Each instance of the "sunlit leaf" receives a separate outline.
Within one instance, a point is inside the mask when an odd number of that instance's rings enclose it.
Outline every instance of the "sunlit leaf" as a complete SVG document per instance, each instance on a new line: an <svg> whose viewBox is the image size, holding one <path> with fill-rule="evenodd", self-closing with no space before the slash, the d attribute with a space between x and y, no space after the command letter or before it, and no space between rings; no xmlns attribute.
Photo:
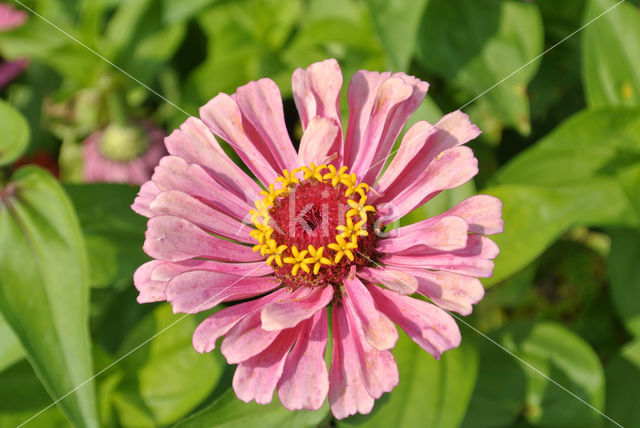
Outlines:
<svg viewBox="0 0 640 428"><path fill-rule="evenodd" d="M19 112L6 102L0 100L0 128L2 131L2 136L0 139L0 166L8 164L12 162L22 155L26 149L29 142L29 128L26 120Z"/></svg>

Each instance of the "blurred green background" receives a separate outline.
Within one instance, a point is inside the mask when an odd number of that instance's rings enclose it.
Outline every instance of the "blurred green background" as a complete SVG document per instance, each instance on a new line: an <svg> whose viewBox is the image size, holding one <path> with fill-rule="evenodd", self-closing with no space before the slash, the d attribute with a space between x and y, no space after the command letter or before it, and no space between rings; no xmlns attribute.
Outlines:
<svg viewBox="0 0 640 428"><path fill-rule="evenodd" d="M581 427L616 426L593 408L626 427L640 427L640 34L640 2L605 0L226 0L25 0L25 4L49 21L30 13L24 26L0 33L0 62L28 58L26 70L0 93L0 428L19 425L58 398L66 397L25 426L152 427L275 426L460 427ZM410 223L442 211L478 191L498 196L504 203L505 233L495 238L501 249L493 278L483 281L488 293L471 316L459 320L464 343L436 361L403 336L394 351L400 370L400 386L380 399L370 415L334 421L327 407L315 412L288 412L276 402L266 406L239 402L230 389L233 370L217 352L200 356L191 347L191 334L200 316L174 316L167 304L138 305L131 275L147 258L141 251L146 221L128 208L139 189L128 185L82 183L81 141L121 116L152 121L168 133L220 91L230 93L247 81L270 76L280 85L293 136L300 136L290 88L291 71L327 57L337 57L347 80L358 69L404 71L431 83L427 99L411 120L437 121L442 114L462 107L484 133L470 145L479 159L480 172L473 183L443 194L404 220ZM107 369L91 382L84 382L101 369ZM537 61L529 61L562 41ZM597 20L573 36L575 31L599 16ZM21 197L8 203L16 188ZM548 380L545 375L570 391L574 396ZM168 103L142 85L169 99Z"/></svg>

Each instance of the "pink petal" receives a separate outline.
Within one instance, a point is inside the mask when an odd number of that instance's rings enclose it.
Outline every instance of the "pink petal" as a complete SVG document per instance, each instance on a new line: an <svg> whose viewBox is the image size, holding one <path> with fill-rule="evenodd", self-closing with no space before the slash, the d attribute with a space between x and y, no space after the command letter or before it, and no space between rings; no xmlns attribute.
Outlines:
<svg viewBox="0 0 640 428"><path fill-rule="evenodd" d="M19 76L25 69L28 63L27 59L19 59L15 61L3 62L0 58L0 88L4 87Z"/></svg>
<svg viewBox="0 0 640 428"><path fill-rule="evenodd" d="M151 277L152 281L168 282L178 275L187 272L196 270L201 271L209 271L240 276L260 277L273 274L273 269L263 261L248 263L230 263L199 259L191 259L178 262L163 262L155 267L151 273Z"/></svg>
<svg viewBox="0 0 640 428"><path fill-rule="evenodd" d="M221 93L208 102L205 106L200 108L200 116L212 132L229 143L243 161L265 186L274 182L279 175L280 165L273 156L268 147L252 140L248 135L251 131L244 128L251 125L246 123L239 106L231 96Z"/></svg>
<svg viewBox="0 0 640 428"><path fill-rule="evenodd" d="M225 334L239 322L246 317L261 310L266 305L275 300L280 299L285 292L282 288L263 297L246 302L237 304L221 310L206 318L196 329L193 336L193 345L195 350L201 353L209 352L215 348L215 344L217 339Z"/></svg>
<svg viewBox="0 0 640 428"><path fill-rule="evenodd" d="M174 312L195 313L217 306L220 302L245 299L263 294L279 286L280 281L271 276L261 277L245 277L209 271L190 271L178 275L170 281L165 291L167 300L171 303Z"/></svg>
<svg viewBox="0 0 640 428"><path fill-rule="evenodd" d="M330 285L325 287L317 287L310 290L306 287L302 287L285 296L280 300L274 302L266 306L262 311L262 328L269 331L280 330L296 326L298 323L311 317L318 311L323 309L330 303L333 296L333 289Z"/></svg>
<svg viewBox="0 0 640 428"><path fill-rule="evenodd" d="M404 136L399 149L389 166L376 184L375 189L378 193L385 195L378 199L373 197L372 201L381 202L388 202L397 194L418 180L420 175L435 158L439 154L446 150L463 144L477 137L480 133L479 129L471 123L467 115L459 111L455 111L443 117L436 125L432 125L425 121L417 122Z"/></svg>
<svg viewBox="0 0 640 428"><path fill-rule="evenodd" d="M232 384L235 392L238 398L246 402L254 400L259 404L268 404L272 399L275 388L282 374L287 354L291 348L296 337L295 332L288 330L279 334L275 341L266 350L250 359L239 364L234 376Z"/></svg>
<svg viewBox="0 0 640 428"><path fill-rule="evenodd" d="M437 156L429 165L428 169L420 174L419 178L396 196L386 205L381 208L384 224L395 221L426 202L443 190L454 188L470 180L477 172L477 162L472 150L463 146L449 149Z"/></svg>
<svg viewBox="0 0 640 428"><path fill-rule="evenodd" d="M329 388L328 373L324 358L324 354L328 337L327 315L326 311L322 310L315 313L312 318L302 323L296 344L286 360L282 376L278 384L278 395L282 404L289 410L297 410L302 409L317 410L323 405Z"/></svg>
<svg viewBox="0 0 640 428"><path fill-rule="evenodd" d="M207 126L199 119L190 116L181 126L179 130L175 131L164 140L170 154L183 158L188 164L198 164L234 195L244 200L254 201L260 197L260 187L239 167L226 154Z"/></svg>
<svg viewBox="0 0 640 428"><path fill-rule="evenodd" d="M262 256L258 253L252 251L251 247L245 246L221 239L207 233L192 223L180 218L171 216L158 216L148 220L148 227L145 234L146 238L143 248L146 253L152 257L160 260L176 262L192 258L209 258L222 261L243 262L261 260Z"/></svg>
<svg viewBox="0 0 640 428"><path fill-rule="evenodd" d="M166 282L156 281L152 279L152 272L157 266L162 264L162 261L153 260L142 265L135 271L133 279L135 287L140 293L137 299L138 303L144 303L162 301L166 300L165 292Z"/></svg>
<svg viewBox="0 0 640 428"><path fill-rule="evenodd" d="M286 169L291 170L297 167L297 155L288 134L284 118L282 99L278 86L270 79L263 78L257 81L251 82L237 89L235 99L244 116L251 125L256 134L252 136L252 140L255 145L264 145L268 147L280 170Z"/></svg>
<svg viewBox="0 0 640 428"><path fill-rule="evenodd" d="M232 328L227 334L223 340L221 346L221 351L229 364L237 364L247 360L265 350L276 338L280 333L280 331L266 331L261 328L261 323L260 314L256 312L246 317Z"/></svg>
<svg viewBox="0 0 640 428"><path fill-rule="evenodd" d="M245 243L255 243L255 239L248 234L253 228L223 213L216 210L185 193L177 190L168 190L160 193L150 205L152 211L159 215L169 215L182 218L191 222L207 230L212 233L236 240Z"/></svg>
<svg viewBox="0 0 640 428"><path fill-rule="evenodd" d="M167 156L161 160L153 175L152 179L161 190L178 190L200 199L215 208L236 218L245 219L253 206L226 189L212 178L203 168L196 164L188 164L181 158L174 156Z"/></svg>
<svg viewBox="0 0 640 428"><path fill-rule="evenodd" d="M395 270L389 267L385 267L382 269L376 269L369 267L364 267L357 271L358 276L369 282L381 284L390 289L402 295L409 295L415 293L418 288L418 280L413 276L404 272L403 270Z"/></svg>
<svg viewBox="0 0 640 428"><path fill-rule="evenodd" d="M418 247L444 251L450 251L466 247L468 234L468 224L460 217L448 216L434 219L428 219L411 225L407 227L402 227L395 229L390 232L391 237L380 240L377 246L377 250L384 253L397 253L413 247Z"/></svg>
<svg viewBox="0 0 640 428"><path fill-rule="evenodd" d="M326 163L332 153L330 151L334 145L334 142L340 131L339 125L333 120L318 116L311 120L302 137L298 157L298 165L305 166L313 162L317 165Z"/></svg>
<svg viewBox="0 0 640 428"><path fill-rule="evenodd" d="M373 299L365 287L359 279L355 277L351 278L348 277L344 279L344 284L346 293L343 297L343 303L348 312L355 314L358 318L364 334L364 338L368 341L370 345L379 350L385 350L393 348L398 338L398 334L396 329L392 322L385 316L379 312L374 303Z"/></svg>
<svg viewBox="0 0 640 428"><path fill-rule="evenodd" d="M450 252L429 254L424 252L411 253L410 250L404 253L392 254L383 257L383 262L389 265L440 270L476 277L492 277L493 263L490 259L497 257L499 250L496 244L488 238L481 235L469 235L467 246L463 249Z"/></svg>
<svg viewBox="0 0 640 428"><path fill-rule="evenodd" d="M461 202L445 213L445 215L452 215L462 217L469 225L469 232L486 235L490 235L503 232L504 228L504 223L501 217L502 211L502 203L498 198L487 195L475 195Z"/></svg>
<svg viewBox="0 0 640 428"><path fill-rule="evenodd" d="M364 386L360 371L354 340L342 305L336 304L333 308L332 324L333 338L333 352L331 366L329 374L329 388L328 397L332 413L338 420L356 413L367 414L373 409L374 400Z"/></svg>
<svg viewBox="0 0 640 428"><path fill-rule="evenodd" d="M28 17L27 13L24 11L16 9L9 4L4 3L0 3L0 32L7 31L20 26L24 24Z"/></svg>
<svg viewBox="0 0 640 428"><path fill-rule="evenodd" d="M153 181L147 181L141 186L140 190L133 203L131 207L135 212L141 215L149 218L154 216L156 214L150 209L150 204L161 191Z"/></svg>
<svg viewBox="0 0 640 428"><path fill-rule="evenodd" d="M368 288L377 304L386 315L403 329L411 339L437 359L445 351L459 346L461 338L459 330L453 318L445 311L430 303L406 296L401 296L391 291L375 286L369 286Z"/></svg>

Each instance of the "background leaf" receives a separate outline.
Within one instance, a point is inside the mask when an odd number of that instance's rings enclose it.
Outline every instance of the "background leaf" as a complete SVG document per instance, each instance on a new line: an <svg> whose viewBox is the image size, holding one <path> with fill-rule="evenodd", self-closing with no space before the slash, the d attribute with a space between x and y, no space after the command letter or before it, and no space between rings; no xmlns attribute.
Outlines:
<svg viewBox="0 0 640 428"><path fill-rule="evenodd" d="M612 243L608 261L608 272L611 283L611 296L620 317L629 331L637 337L640 337L640 266L638 262L638 254L640 254L640 231L632 229L619 228L609 230Z"/></svg>
<svg viewBox="0 0 640 428"><path fill-rule="evenodd" d="M635 427L640 426L640 407L637 406L637 387L640 382L640 341L635 340L623 347L620 354L607 364L606 369L607 382L606 399L606 414L619 423L626 427Z"/></svg>
<svg viewBox="0 0 640 428"><path fill-rule="evenodd" d="M2 129L2 138L0 138L0 166L11 163L24 153L28 145L30 132L27 122L21 114L9 104L0 99L0 129Z"/></svg>

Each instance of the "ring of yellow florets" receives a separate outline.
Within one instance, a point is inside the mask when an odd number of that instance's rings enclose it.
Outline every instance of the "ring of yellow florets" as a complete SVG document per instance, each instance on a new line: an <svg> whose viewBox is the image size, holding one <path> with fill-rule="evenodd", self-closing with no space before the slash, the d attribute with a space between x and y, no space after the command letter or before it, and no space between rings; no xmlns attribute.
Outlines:
<svg viewBox="0 0 640 428"><path fill-rule="evenodd" d="M345 258L353 263L360 238L370 235L366 229L370 219L369 213L375 213L375 207L366 204L369 187L366 183L358 183L356 175L347 173L348 169L345 165L338 170L332 165L311 165L298 168L292 171L284 170L282 175L274 181L281 184L278 189L272 182L267 190L262 190L263 199L255 201L255 209L250 211L251 221L256 228L249 234L259 242L252 248L267 257L266 263L275 267L290 266L290 273L294 278L301 270L308 274L318 275L323 268L339 265ZM313 184L324 183L335 188L343 187L348 207L344 215L344 221L337 225L333 242L316 247L310 244L305 248L298 248L294 245L289 246L274 239L274 225L271 214L275 204L286 197L300 185L314 180Z"/></svg>

